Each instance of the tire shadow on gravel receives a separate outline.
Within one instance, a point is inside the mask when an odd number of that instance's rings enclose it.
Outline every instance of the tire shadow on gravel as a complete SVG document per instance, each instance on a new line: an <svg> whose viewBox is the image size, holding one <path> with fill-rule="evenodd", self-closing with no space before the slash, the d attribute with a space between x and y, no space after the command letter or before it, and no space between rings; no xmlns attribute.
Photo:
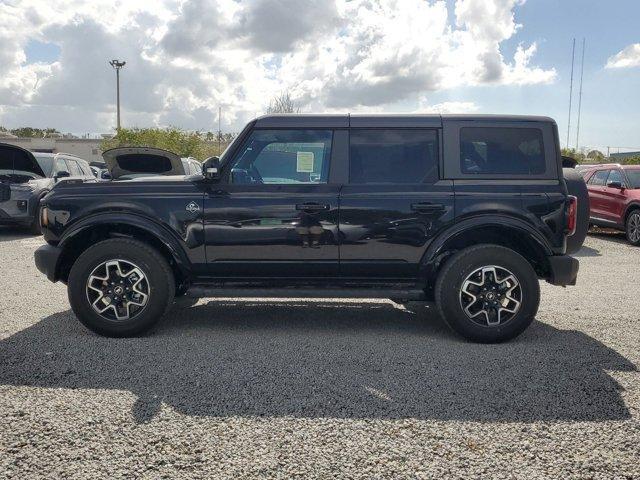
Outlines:
<svg viewBox="0 0 640 480"><path fill-rule="evenodd" d="M392 304L295 300L286 302L220 300L171 310L164 322L150 336L128 339L108 339L93 334L82 327L70 311L56 314L0 342L0 384L75 389L115 389L132 391L138 398L131 413L137 422L151 421L163 403L184 414L195 416L215 416L386 419L404 418L504 422L624 420L631 416L621 397L621 386L608 375L608 371L636 371L636 367L617 352L579 331L560 330L536 321L520 338L497 346L472 344L455 337L438 318L431 304L411 304L405 308Z"/></svg>
<svg viewBox="0 0 640 480"><path fill-rule="evenodd" d="M589 236L596 238L613 242L627 245L632 248L632 245L627 241L625 233L617 230L602 228L591 228L588 233Z"/></svg>

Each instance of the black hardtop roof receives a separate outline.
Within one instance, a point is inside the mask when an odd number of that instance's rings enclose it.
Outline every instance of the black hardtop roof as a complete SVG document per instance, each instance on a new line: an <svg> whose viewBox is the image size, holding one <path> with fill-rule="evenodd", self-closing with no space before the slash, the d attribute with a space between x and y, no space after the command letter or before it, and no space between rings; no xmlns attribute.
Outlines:
<svg viewBox="0 0 640 480"><path fill-rule="evenodd" d="M255 119L256 128L280 128L293 127L326 128L367 127L424 127L437 128L442 126L443 121L514 123L524 122L555 123L552 118L543 116L519 115L513 115L439 114L268 114Z"/></svg>

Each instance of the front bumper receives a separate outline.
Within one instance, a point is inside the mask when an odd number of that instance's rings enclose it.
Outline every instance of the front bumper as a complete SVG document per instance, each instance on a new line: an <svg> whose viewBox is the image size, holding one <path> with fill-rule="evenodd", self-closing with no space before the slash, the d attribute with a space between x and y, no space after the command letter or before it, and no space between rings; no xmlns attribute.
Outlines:
<svg viewBox="0 0 640 480"><path fill-rule="evenodd" d="M574 285L576 284L577 276L579 268L579 261L576 259L568 255L557 255L548 257L550 268L550 275L547 281L552 284L561 286Z"/></svg>
<svg viewBox="0 0 640 480"><path fill-rule="evenodd" d="M62 250L57 247L49 245L45 245L36 249L34 254L35 264L37 268L41 273L45 274L50 281L55 282L58 280L57 275L57 269Z"/></svg>
<svg viewBox="0 0 640 480"><path fill-rule="evenodd" d="M0 202L0 224L14 224L29 225L33 220L38 202L39 202L37 198L32 196L31 192L18 192L21 194L12 191L12 197L4 202Z"/></svg>

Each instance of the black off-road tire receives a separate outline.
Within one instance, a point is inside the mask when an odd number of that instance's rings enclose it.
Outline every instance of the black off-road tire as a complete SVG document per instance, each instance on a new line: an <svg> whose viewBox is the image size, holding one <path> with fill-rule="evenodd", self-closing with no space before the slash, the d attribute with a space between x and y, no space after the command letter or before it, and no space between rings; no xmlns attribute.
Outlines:
<svg viewBox="0 0 640 480"><path fill-rule="evenodd" d="M640 222L640 209L637 209L630 212L625 222L625 230L627 241L632 245L636 246L640 246L640 237L636 237L633 232L636 228L636 222Z"/></svg>
<svg viewBox="0 0 640 480"><path fill-rule="evenodd" d="M40 235L42 234L41 223L41 208L39 205L35 210L35 215L31 223L28 227L30 233L34 235Z"/></svg>
<svg viewBox="0 0 640 480"><path fill-rule="evenodd" d="M469 340L482 343L495 343L510 340L521 334L533 321L538 309L540 297L539 281L535 272L527 260L515 251L498 245L483 244L466 248L453 255L444 266L438 276L435 287L435 299L438 311L447 324L457 333ZM522 295L520 308L510 319L496 326L482 325L468 317L461 304L460 293L466 278L472 273L481 267L494 265L503 268L513 273L520 283Z"/></svg>
<svg viewBox="0 0 640 480"><path fill-rule="evenodd" d="M73 265L68 278L68 296L73 311L82 324L98 334L111 337L128 337L140 334L152 328L166 312L173 301L175 289L175 282L173 272L165 259L157 250L142 242L130 239L110 239L99 242L83 252ZM139 313L126 320L110 320L103 317L93 309L87 295L87 281L93 270L103 262L116 259L132 262L139 267L147 278L149 286L149 297L146 305Z"/></svg>

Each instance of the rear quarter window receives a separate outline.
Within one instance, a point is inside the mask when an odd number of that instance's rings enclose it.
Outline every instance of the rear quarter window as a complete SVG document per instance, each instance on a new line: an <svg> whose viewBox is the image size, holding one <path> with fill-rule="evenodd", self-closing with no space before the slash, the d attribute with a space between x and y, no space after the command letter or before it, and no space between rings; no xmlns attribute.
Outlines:
<svg viewBox="0 0 640 480"><path fill-rule="evenodd" d="M474 127L473 127L460 128L460 173L471 175L477 174L518 175L539 175L545 173L546 164L542 130L535 128Z"/></svg>

